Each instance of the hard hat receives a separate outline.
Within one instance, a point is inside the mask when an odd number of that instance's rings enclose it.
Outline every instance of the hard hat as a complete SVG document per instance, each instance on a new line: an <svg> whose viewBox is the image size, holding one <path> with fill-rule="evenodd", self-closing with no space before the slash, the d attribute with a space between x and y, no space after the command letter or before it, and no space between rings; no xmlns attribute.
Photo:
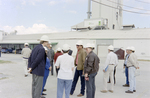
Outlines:
<svg viewBox="0 0 150 98"><path fill-rule="evenodd" d="M126 50L131 50L131 47L127 47Z"/></svg>
<svg viewBox="0 0 150 98"><path fill-rule="evenodd" d="M52 47L52 45L49 46Z"/></svg>
<svg viewBox="0 0 150 98"><path fill-rule="evenodd" d="M111 44L108 48L110 50L114 50L114 48Z"/></svg>
<svg viewBox="0 0 150 98"><path fill-rule="evenodd" d="M135 47L131 46L131 50L134 51L135 51Z"/></svg>
<svg viewBox="0 0 150 98"><path fill-rule="evenodd" d="M61 48L58 48L57 51L61 51Z"/></svg>
<svg viewBox="0 0 150 98"><path fill-rule="evenodd" d="M67 51L70 49L68 44L64 44L62 50Z"/></svg>
<svg viewBox="0 0 150 98"><path fill-rule="evenodd" d="M25 45L29 46L29 44L28 43L24 43L24 46L27 46Z"/></svg>
<svg viewBox="0 0 150 98"><path fill-rule="evenodd" d="M92 44L91 43L87 43L85 48L94 48Z"/></svg>
<svg viewBox="0 0 150 98"><path fill-rule="evenodd" d="M49 43L49 37L47 35L43 35L40 39L40 41L48 41Z"/></svg>
<svg viewBox="0 0 150 98"><path fill-rule="evenodd" d="M47 47L44 47L45 51L49 50L47 48Z"/></svg>
<svg viewBox="0 0 150 98"><path fill-rule="evenodd" d="M81 40L80 40L75 44L78 45L83 45L83 41Z"/></svg>

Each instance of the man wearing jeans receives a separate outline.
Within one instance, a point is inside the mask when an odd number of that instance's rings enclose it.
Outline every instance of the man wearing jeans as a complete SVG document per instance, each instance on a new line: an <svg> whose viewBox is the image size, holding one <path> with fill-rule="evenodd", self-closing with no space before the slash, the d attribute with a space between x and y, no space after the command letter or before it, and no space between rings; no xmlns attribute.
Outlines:
<svg viewBox="0 0 150 98"><path fill-rule="evenodd" d="M136 85L135 74L135 70L138 69L139 69L137 61L137 56L135 55L136 54L131 51L134 49L130 49L129 53L130 55L127 62L127 65L129 73L129 82L130 86L129 84L129 90L124 92L127 93L131 93L136 92Z"/></svg>
<svg viewBox="0 0 150 98"><path fill-rule="evenodd" d="M128 47L126 49L127 56L126 54L125 59L124 65L125 71L126 80L126 84L123 85L123 87L129 87L128 72L127 61L129 57L129 50L132 48Z"/></svg>
<svg viewBox="0 0 150 98"><path fill-rule="evenodd" d="M88 55L87 54L86 58L84 65L84 69L85 77L86 82L85 80L86 86L86 98L95 98L95 89L96 91L95 82L95 76L96 76L99 69L99 63L100 61L98 57L93 51L94 48L92 44L88 43L86 47L86 51Z"/></svg>
<svg viewBox="0 0 150 98"><path fill-rule="evenodd" d="M63 98L63 92L65 88L65 98L69 98L70 94L70 91L73 77L74 61L73 57L69 55L68 54L69 50L69 46L68 44L64 44L63 47L62 52L63 50L63 55L62 55L58 57L56 62L55 65L57 68L61 68L60 69L58 73L57 86L57 98Z"/></svg>
<svg viewBox="0 0 150 98"><path fill-rule="evenodd" d="M76 70L75 71L74 77L71 90L70 93L71 96L74 92L76 85L78 81L79 76L80 77L81 83L81 90L79 95L76 95L79 97L84 96L85 90L85 80L83 76L81 75L84 75L84 71L83 73L84 68L84 64L86 56L86 53L84 49L83 48L83 43L80 39L76 44L77 50L78 50L75 60L75 66L77 66Z"/></svg>

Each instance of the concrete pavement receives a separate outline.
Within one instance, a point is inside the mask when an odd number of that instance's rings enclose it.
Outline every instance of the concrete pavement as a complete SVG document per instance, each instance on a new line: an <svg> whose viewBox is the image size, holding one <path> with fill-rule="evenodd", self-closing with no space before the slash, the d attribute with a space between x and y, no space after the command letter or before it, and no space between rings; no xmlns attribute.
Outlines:
<svg viewBox="0 0 150 98"><path fill-rule="evenodd" d="M6 60L14 62L10 64L0 64L0 77L4 76L8 77L6 78L0 79L0 98L31 98L31 91L32 75L27 76L29 77L24 77L24 70L23 68L21 55L17 54L2 54L2 57L0 57L0 60ZM128 87L122 87L123 84L125 84L125 76L123 72L123 61L119 61L119 65L117 66L116 79L116 84L114 88L114 93L109 93L111 92L106 93L102 93L99 91L103 89L103 73L101 67L98 74L96 77L96 97L94 98L150 98L150 82L149 84L150 78L150 62L144 62L140 61L140 76L138 76L136 77L137 87L137 92L132 94L126 94L125 91L128 90ZM57 86L57 81L56 74L54 74L54 76L49 75L46 86L44 87L48 90L45 93L47 94L46 98L56 98ZM80 91L80 80L79 80L75 91L74 94L69 98L76 98ZM100 68L104 63L105 59L100 58L101 60ZM86 96L82 97L80 98L86 98ZM108 87L109 89L109 85L108 83Z"/></svg>

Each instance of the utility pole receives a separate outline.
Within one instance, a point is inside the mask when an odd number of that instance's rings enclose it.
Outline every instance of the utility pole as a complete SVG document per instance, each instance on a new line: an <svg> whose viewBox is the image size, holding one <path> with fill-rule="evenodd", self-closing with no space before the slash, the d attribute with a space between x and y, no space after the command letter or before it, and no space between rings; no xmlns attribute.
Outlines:
<svg viewBox="0 0 150 98"><path fill-rule="evenodd" d="M88 14L87 18L90 19L91 13L91 0L88 0L88 9L87 16Z"/></svg>

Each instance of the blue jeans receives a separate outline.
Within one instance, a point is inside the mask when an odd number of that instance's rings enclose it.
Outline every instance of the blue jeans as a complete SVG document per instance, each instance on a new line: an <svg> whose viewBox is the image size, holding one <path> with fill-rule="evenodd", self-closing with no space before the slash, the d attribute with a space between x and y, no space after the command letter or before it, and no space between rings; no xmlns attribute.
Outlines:
<svg viewBox="0 0 150 98"><path fill-rule="evenodd" d="M70 93L71 94L73 94L77 83L78 81L79 76L80 77L81 83L81 89L80 94L84 95L85 91L85 78L81 75L83 74L83 70L77 70L77 67L76 69L73 81L72 86Z"/></svg>
<svg viewBox="0 0 150 98"><path fill-rule="evenodd" d="M128 67L125 67L125 71L126 79L126 84L129 85L128 74Z"/></svg>
<svg viewBox="0 0 150 98"><path fill-rule="evenodd" d="M129 72L129 83L130 85L129 90L131 91L136 90L136 86L135 73L136 68L134 67L130 67L128 68Z"/></svg>
<svg viewBox="0 0 150 98"><path fill-rule="evenodd" d="M90 74L89 79L89 81L85 81L86 85L86 98L95 98L95 92L96 88L95 83L95 76L98 74L96 73L92 73L94 74Z"/></svg>
<svg viewBox="0 0 150 98"><path fill-rule="evenodd" d="M58 77L57 82L57 98L63 98L63 93L65 88L65 98L69 98L70 94L71 87L72 83L72 80L68 80L60 79Z"/></svg>

